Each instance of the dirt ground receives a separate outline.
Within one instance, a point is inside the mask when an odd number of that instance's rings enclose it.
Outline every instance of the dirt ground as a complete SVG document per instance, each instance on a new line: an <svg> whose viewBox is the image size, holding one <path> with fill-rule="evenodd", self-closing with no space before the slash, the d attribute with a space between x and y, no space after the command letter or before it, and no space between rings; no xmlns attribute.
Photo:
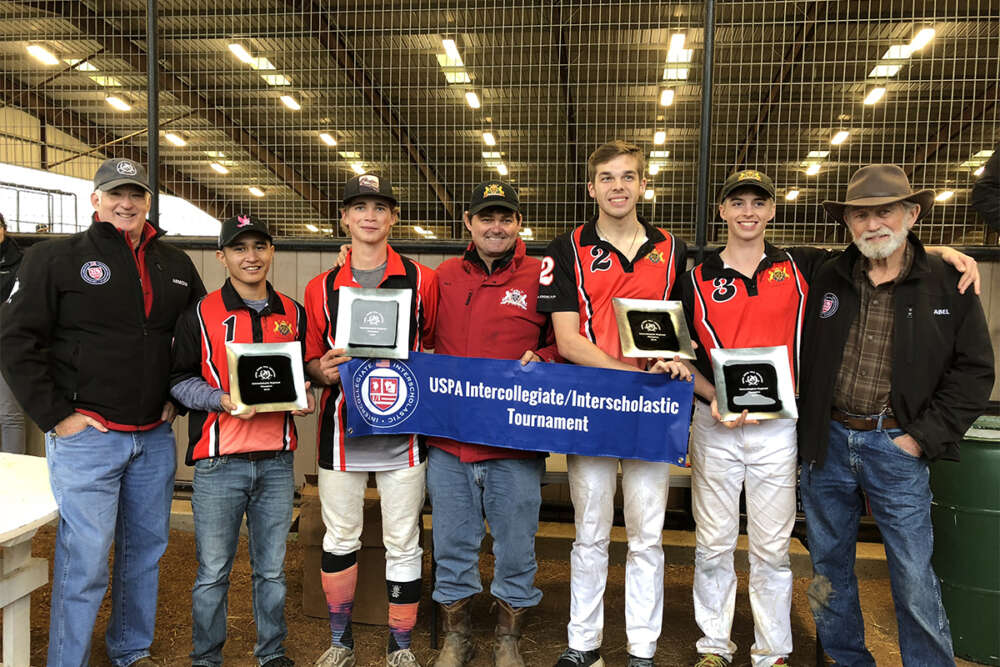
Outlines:
<svg viewBox="0 0 1000 667"><path fill-rule="evenodd" d="M169 546L161 566L158 625L152 652L161 665L186 665L190 648L190 592L195 573L195 546L192 532L172 531ZM542 560L536 581L545 594L540 606L529 616L521 647L527 666L551 666L565 646L565 626L568 614L568 561ZM663 632L657 651L658 666L692 665L696 658L694 643L699 634L693 619L691 596L692 566L667 566ZM303 616L300 573L304 550L292 535L286 561L288 588L286 612L289 631L286 653L300 665L310 665L329 644L329 629L326 620ZM251 609L250 570L244 538L231 578L228 639L224 652L227 666L252 667L257 664L252 655L255 633ZM862 580L861 584L869 647L880 665L900 665L888 579ZM605 611L605 639L602 653L609 667L625 665L623 586L624 566L612 566L609 571ZM809 581L799 578L795 583L792 617L795 648L791 663L815 665L815 633L804 593ZM354 624L358 666L383 665L387 632L384 627ZM32 596L32 664L41 665L45 663L50 587L46 586ZM753 637L745 575L741 575L733 637L739 648L734 664L747 665ZM493 623L487 594L478 596L473 609L478 650L472 666L491 666L490 645ZM422 665L431 666L436 652L430 648L429 581L425 580L425 590L413 647ZM110 610L109 600L104 599L93 638L92 666L111 665L105 654L103 632ZM56 529L51 526L41 529L34 542L35 556L51 557ZM486 581L492 572L492 558L484 555L482 569Z"/></svg>

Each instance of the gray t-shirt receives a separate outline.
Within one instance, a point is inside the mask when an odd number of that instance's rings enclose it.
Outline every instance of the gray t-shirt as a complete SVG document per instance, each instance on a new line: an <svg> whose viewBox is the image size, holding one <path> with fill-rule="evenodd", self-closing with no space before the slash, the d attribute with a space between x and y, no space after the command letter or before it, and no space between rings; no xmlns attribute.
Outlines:
<svg viewBox="0 0 1000 667"><path fill-rule="evenodd" d="M400 469L410 467L409 448L410 435L372 435L374 436L345 437L345 467L347 471L383 471ZM352 268L352 274L356 282L366 288L375 288L382 282L387 266L387 262L373 269L360 269Z"/></svg>

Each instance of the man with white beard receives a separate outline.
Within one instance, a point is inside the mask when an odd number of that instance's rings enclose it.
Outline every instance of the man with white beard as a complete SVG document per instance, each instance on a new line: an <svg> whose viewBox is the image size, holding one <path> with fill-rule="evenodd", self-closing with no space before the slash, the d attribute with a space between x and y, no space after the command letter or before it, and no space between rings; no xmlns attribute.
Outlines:
<svg viewBox="0 0 1000 667"><path fill-rule="evenodd" d="M815 576L808 592L819 637L827 654L839 664L876 665L864 642L864 626L853 568L857 527L863 501L858 489L864 491L885 543L903 665L954 665L950 631L931 559L933 540L930 518L929 463L939 459L958 460L960 438L987 404L994 380L993 349L981 304L972 290L956 291L956 271L927 252L910 228L934 205L933 190L912 191L904 170L892 165L868 165L853 174L844 202L824 201L828 215L848 226L854 241L841 256L825 261L811 281L802 346L814 355L801 369L798 438L802 466L800 485Z"/></svg>

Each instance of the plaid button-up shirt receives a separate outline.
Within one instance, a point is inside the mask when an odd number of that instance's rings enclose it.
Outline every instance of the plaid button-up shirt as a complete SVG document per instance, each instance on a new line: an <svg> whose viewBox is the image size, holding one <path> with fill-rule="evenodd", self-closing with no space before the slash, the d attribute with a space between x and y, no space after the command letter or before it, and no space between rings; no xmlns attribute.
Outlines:
<svg viewBox="0 0 1000 667"><path fill-rule="evenodd" d="M894 323L894 287L909 274L915 253L908 242L905 247L901 270L894 280L877 286L873 285L868 274L870 262L866 257L856 262L852 276L859 293L859 311L850 328L834 390L834 406L841 411L857 415L891 414L890 398Z"/></svg>

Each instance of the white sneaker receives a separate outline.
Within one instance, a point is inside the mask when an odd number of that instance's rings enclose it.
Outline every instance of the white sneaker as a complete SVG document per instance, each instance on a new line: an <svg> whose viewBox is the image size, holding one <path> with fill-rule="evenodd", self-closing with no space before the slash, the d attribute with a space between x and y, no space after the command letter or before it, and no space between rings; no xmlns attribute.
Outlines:
<svg viewBox="0 0 1000 667"><path fill-rule="evenodd" d="M387 667L420 667L420 666L413 652L408 648L394 651L386 655L386 663Z"/></svg>
<svg viewBox="0 0 1000 667"><path fill-rule="evenodd" d="M355 656L353 649L340 646L335 646L331 645L314 663L314 667L355 667L356 663Z"/></svg>

